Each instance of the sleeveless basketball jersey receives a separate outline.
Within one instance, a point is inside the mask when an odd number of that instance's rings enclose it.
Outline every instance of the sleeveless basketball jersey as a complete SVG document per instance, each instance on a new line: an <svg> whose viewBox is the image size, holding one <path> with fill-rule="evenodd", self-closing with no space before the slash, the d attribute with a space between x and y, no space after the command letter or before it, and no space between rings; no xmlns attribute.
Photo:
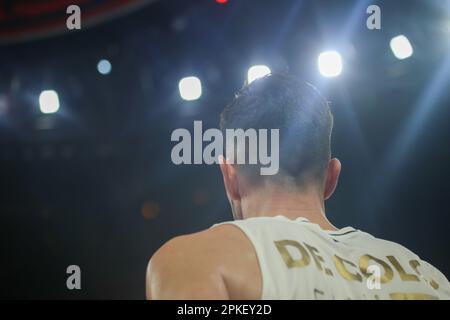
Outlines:
<svg viewBox="0 0 450 320"><path fill-rule="evenodd" d="M335 231L327 231L303 218L292 220L282 216L260 217L222 223L234 225L241 229L254 246L262 275L262 299L430 299L450 299L450 284L443 274L415 254L399 244L377 238L367 233L348 227Z"/></svg>

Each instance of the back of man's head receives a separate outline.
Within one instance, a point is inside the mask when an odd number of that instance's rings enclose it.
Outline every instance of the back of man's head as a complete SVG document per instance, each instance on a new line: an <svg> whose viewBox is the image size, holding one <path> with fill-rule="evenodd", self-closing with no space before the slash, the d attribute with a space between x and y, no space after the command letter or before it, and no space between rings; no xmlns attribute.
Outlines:
<svg viewBox="0 0 450 320"><path fill-rule="evenodd" d="M280 184L289 183L301 188L313 183L322 185L330 158L330 143L333 119L328 103L312 85L287 75L272 74L256 80L241 89L230 104L226 106L221 115L220 124L222 130L231 129L279 129L279 172L273 176L260 176L260 165L238 165L238 171L245 175L251 183L259 184L267 179Z"/></svg>

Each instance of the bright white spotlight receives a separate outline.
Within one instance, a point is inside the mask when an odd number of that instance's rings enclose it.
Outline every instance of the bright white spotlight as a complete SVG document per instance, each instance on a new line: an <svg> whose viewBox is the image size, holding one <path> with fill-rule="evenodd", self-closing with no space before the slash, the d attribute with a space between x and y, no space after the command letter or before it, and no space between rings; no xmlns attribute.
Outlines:
<svg viewBox="0 0 450 320"><path fill-rule="evenodd" d="M413 49L411 44L406 36L402 35L399 35L391 39L390 44L391 49L396 58L400 59L401 60L405 59L409 57L413 54Z"/></svg>
<svg viewBox="0 0 450 320"><path fill-rule="evenodd" d="M110 73L112 69L112 65L111 65L110 61L106 60L107 59L103 59L98 62L97 67L98 72L103 75L106 75Z"/></svg>
<svg viewBox="0 0 450 320"><path fill-rule="evenodd" d="M263 77L271 73L271 72L270 68L264 65L257 65L250 67L248 71L247 80L248 84L259 78Z"/></svg>
<svg viewBox="0 0 450 320"><path fill-rule="evenodd" d="M340 54L336 51L326 51L319 54L318 63L319 72L325 77L335 77L341 74L342 70L342 59Z"/></svg>
<svg viewBox="0 0 450 320"><path fill-rule="evenodd" d="M40 111L45 114L56 113L59 109L60 104L59 102L59 98L57 92L53 90L45 90L40 93L39 99Z"/></svg>
<svg viewBox="0 0 450 320"><path fill-rule="evenodd" d="M202 87L200 79L194 76L189 76L191 77L186 77L180 80L179 83L179 90L181 98L188 101L196 100L200 98L202 94Z"/></svg>

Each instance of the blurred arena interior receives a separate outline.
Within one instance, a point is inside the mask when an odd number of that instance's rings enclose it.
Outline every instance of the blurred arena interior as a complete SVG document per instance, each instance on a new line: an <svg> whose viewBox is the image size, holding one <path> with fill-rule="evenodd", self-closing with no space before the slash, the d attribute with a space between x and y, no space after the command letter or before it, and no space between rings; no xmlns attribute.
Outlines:
<svg viewBox="0 0 450 320"><path fill-rule="evenodd" d="M202 120L204 127L218 127L220 111L247 79L249 67L258 66L253 72L288 72L315 84L331 102L335 119L332 151L343 163L340 185L327 207L328 216L339 227L350 225L407 246L450 276L449 196L450 156L449 146L450 130L450 0L371 1L363 0L274 0L122 1L116 0L48 1L2 0L0 4L0 210L1 298L31 298L96 299L143 298L145 271L149 256L163 243L173 236L206 228L217 222L232 219L217 166L177 166L172 163L170 133L177 128L192 128L193 120ZM82 290L66 290L66 266L78 264L82 271ZM80 30L66 30L68 4L80 4L82 26ZM368 30L366 9L371 3L381 7L381 30ZM184 101L180 79L194 76L201 91ZM318 65L319 55L324 52L325 64Z"/></svg>

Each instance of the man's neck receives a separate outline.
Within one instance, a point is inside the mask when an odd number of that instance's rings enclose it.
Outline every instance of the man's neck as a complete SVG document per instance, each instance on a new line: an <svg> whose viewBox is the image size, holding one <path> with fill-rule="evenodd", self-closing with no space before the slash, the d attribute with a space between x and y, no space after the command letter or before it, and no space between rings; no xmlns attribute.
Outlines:
<svg viewBox="0 0 450 320"><path fill-rule="evenodd" d="M320 196L315 188L311 188L297 192L286 192L286 190L275 186L270 186L253 193L242 199L241 204L242 208L243 218L260 217L272 217L281 215L293 220L300 217L307 218L310 222L318 224L323 230L338 230L326 218L323 198Z"/></svg>

